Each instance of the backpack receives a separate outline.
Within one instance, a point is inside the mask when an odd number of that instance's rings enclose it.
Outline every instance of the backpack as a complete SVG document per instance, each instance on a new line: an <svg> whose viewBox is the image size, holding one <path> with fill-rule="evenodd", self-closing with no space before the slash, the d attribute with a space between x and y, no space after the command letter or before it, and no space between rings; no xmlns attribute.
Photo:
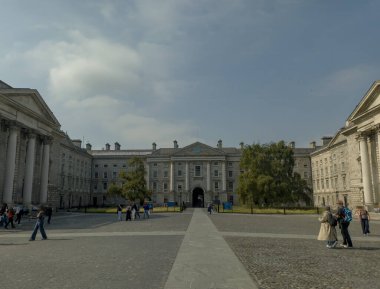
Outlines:
<svg viewBox="0 0 380 289"><path fill-rule="evenodd" d="M346 207L344 207L343 210L344 213L343 222L347 222L347 223L352 221L352 213L350 209Z"/></svg>
<svg viewBox="0 0 380 289"><path fill-rule="evenodd" d="M331 226L333 227L337 226L337 219L333 214L329 213L328 222L330 225Z"/></svg>

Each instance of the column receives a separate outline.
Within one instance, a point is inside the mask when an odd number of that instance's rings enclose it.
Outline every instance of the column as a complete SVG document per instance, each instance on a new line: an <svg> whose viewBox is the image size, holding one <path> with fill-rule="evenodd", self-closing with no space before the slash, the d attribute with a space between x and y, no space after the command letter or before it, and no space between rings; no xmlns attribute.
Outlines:
<svg viewBox="0 0 380 289"><path fill-rule="evenodd" d="M15 126L11 126L9 129L9 134L7 148L6 162L5 171L4 190L3 197L3 202L7 203L8 204L12 203L12 198L14 182L15 169L16 159L17 137L18 132L19 128Z"/></svg>
<svg viewBox="0 0 380 289"><path fill-rule="evenodd" d="M35 156L35 151L36 135L34 134L29 134L29 138L27 146L26 165L25 179L24 183L23 198L23 202L28 205L31 204L32 199L33 179L34 172Z"/></svg>
<svg viewBox="0 0 380 289"><path fill-rule="evenodd" d="M43 154L42 161L41 180L40 201L41 204L45 204L47 203L48 183L49 165L50 147L51 140L46 138L43 142Z"/></svg>
<svg viewBox="0 0 380 289"><path fill-rule="evenodd" d="M371 186L371 182L370 173L371 175L369 157L368 153L367 138L366 136L361 136L359 140L360 142L360 153L361 159L362 175L363 183L364 195L364 199L365 205L373 205L373 196Z"/></svg>
<svg viewBox="0 0 380 289"><path fill-rule="evenodd" d="M211 166L210 162L207 162L207 180L206 178L207 184L207 191L210 191L211 189Z"/></svg>
<svg viewBox="0 0 380 289"><path fill-rule="evenodd" d="M146 185L148 191L150 187L150 167L148 162L147 162L145 167L146 173Z"/></svg>
<svg viewBox="0 0 380 289"><path fill-rule="evenodd" d="M225 192L226 192L226 164L223 160L222 165L222 191Z"/></svg>
<svg viewBox="0 0 380 289"><path fill-rule="evenodd" d="M187 161L185 164L185 191L188 192L189 190L189 164Z"/></svg>
<svg viewBox="0 0 380 289"><path fill-rule="evenodd" d="M172 162L170 162L170 184L169 191L172 192L174 191L174 163Z"/></svg>

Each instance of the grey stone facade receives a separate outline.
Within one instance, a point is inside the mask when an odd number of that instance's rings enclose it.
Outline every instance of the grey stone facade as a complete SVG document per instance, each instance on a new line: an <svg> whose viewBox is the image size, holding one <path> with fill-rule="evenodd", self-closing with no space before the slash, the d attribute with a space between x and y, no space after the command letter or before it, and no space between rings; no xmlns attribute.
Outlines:
<svg viewBox="0 0 380 289"><path fill-rule="evenodd" d="M92 156L86 150L79 147L65 134L60 130L60 124L37 91L33 89L13 88L1 81L0 86L0 187L0 200L11 205L22 204L27 206L36 205L49 205L55 207L66 207L74 205L87 204L89 200Z"/></svg>
<svg viewBox="0 0 380 289"><path fill-rule="evenodd" d="M241 143L240 148L224 147L221 139L214 147L198 142L182 147L175 140L172 148L158 148L154 142L151 149L123 150L117 141L112 149L108 142L103 150L93 150L89 143L83 149L81 140L73 140L60 129L60 124L37 91L33 89L13 88L0 80L0 201L11 204L38 205L48 205L59 208L67 208L91 205L101 206L125 201L119 198L107 196L107 190L111 184L122 185L123 180L119 178L120 171L128 171L128 161L135 156L143 158L146 168L146 179L148 188L153 192L152 198L155 203L161 204L169 202L184 203L189 206L204 206L209 202L218 201L222 202L230 201L235 204L239 202L236 192L240 173ZM291 143L295 157L295 170L311 185L311 169L309 153L316 148L297 148Z"/></svg>
<svg viewBox="0 0 380 289"><path fill-rule="evenodd" d="M376 81L370 88L348 118L344 127L339 130L335 136L326 143L324 143L322 148L311 154L314 196L314 201L316 205L335 205L338 199L342 200L352 208L364 205L370 210L374 208L379 208L380 196L380 185L379 166L380 156L379 149L380 127L380 81Z"/></svg>

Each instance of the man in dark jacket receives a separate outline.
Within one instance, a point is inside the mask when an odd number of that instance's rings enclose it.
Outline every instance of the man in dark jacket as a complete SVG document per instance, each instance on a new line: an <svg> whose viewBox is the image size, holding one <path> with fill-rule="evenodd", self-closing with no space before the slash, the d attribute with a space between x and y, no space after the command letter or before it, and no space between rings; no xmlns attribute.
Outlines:
<svg viewBox="0 0 380 289"><path fill-rule="evenodd" d="M338 220L339 226L339 228L341 229L341 233L343 240L343 244L342 242L341 247L346 248L353 247L352 241L349 233L348 229L350 222L346 221L345 220L345 207L342 200L340 200L336 203L338 204L338 208L336 216Z"/></svg>

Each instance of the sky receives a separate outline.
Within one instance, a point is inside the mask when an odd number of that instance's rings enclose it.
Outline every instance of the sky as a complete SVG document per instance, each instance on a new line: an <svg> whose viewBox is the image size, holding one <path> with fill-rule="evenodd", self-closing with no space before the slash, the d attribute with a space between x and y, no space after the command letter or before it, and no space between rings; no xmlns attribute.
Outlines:
<svg viewBox="0 0 380 289"><path fill-rule="evenodd" d="M332 136L344 125L347 118L373 83L380 78L380 40L378 36L380 1L328 0L124 0L116 1L78 0L0 0L0 79L13 87L37 89L60 123L62 129L73 139L81 139L92 144L93 149L103 149L106 143L120 142L122 149L151 149L153 141L159 147L172 147L175 139L181 148L197 141L213 146L221 139L224 147L239 147L240 142L247 144L276 142L280 140L295 141L297 147L308 147L311 140L319 143L322 136Z"/></svg>

